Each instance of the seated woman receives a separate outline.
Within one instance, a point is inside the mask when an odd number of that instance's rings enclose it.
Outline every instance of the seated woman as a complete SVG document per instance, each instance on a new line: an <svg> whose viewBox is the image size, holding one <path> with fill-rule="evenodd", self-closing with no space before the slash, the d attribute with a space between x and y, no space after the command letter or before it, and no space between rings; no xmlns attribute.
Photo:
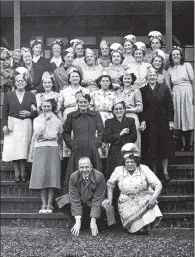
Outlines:
<svg viewBox="0 0 195 257"><path fill-rule="evenodd" d="M4 136L4 144L2 156L2 160L6 162L12 161L14 167L15 177L15 182L26 181L26 167L25 167L32 135L32 120L36 115L36 99L34 95L30 92L25 92L25 87L27 83L27 76L19 74L15 78L15 84L16 90L5 95L2 112L2 124Z"/></svg>
<svg viewBox="0 0 195 257"><path fill-rule="evenodd" d="M112 113L113 111L114 118L108 119L105 122L104 138L104 142L109 143L111 144L108 152L107 165L107 170L105 175L106 179L108 179L115 168L116 167L121 165L122 158L121 153L121 149L123 145L129 142L135 143L133 142L135 142L137 138L137 134L136 130L135 121L133 118L127 118L125 115L125 109L126 111L125 102L116 100L112 108Z"/></svg>
<svg viewBox="0 0 195 257"><path fill-rule="evenodd" d="M60 178L61 180L61 164L59 148L58 143L61 137L63 128L61 122L54 113L53 113L56 107L56 103L54 99L50 99L43 101L41 106L43 113L38 116L34 121L33 125L35 138L35 148L33 158L33 162L31 175L29 187L31 189L40 190L42 203L42 206L39 213L52 213L54 208L53 207L53 201L55 189L61 189Z"/></svg>
<svg viewBox="0 0 195 257"><path fill-rule="evenodd" d="M157 204L157 199L160 194L162 189L162 185L160 181L152 171L146 166L140 164L139 151L137 145L130 143L123 145L121 150L123 157L123 165L116 167L114 171L111 176L107 182L107 195L108 199L103 201L102 205L112 204L113 200L113 190L117 183L120 190L120 195L118 201L118 209L123 227L130 233L147 234L149 230L153 227L158 226L160 221L162 218L162 214Z"/></svg>
<svg viewBox="0 0 195 257"><path fill-rule="evenodd" d="M54 71L55 85L55 91L59 92L64 89L68 87L69 85L68 77L71 71L72 72L74 70L78 70L80 73L82 78L82 75L83 77L82 71L80 66L77 66L73 65L74 56L74 52L72 48L69 48L62 52L62 57L64 61L64 64L62 65Z"/></svg>

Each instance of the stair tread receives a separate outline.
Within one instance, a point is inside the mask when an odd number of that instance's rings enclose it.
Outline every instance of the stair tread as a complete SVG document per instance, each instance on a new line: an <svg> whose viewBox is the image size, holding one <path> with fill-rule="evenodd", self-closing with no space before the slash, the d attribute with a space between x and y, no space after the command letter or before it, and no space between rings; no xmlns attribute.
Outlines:
<svg viewBox="0 0 195 257"><path fill-rule="evenodd" d="M7 218L7 219L15 217L13 218L27 218L31 219L32 218L39 219L43 218L52 219L65 219L66 217L66 215L62 212L57 212L49 214L32 213L10 213L4 212L6 213L1 213L1 218Z"/></svg>
<svg viewBox="0 0 195 257"><path fill-rule="evenodd" d="M175 154L175 156L194 156L194 152L192 151L183 151L185 152L180 151L176 151Z"/></svg>

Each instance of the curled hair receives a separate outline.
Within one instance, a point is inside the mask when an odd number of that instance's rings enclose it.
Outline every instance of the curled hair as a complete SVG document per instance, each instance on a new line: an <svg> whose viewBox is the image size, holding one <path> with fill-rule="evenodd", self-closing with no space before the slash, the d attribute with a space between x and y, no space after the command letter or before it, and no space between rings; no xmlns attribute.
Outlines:
<svg viewBox="0 0 195 257"><path fill-rule="evenodd" d="M52 108L52 112L55 113L57 109L57 103L55 99L53 98L49 99L43 100L42 105L41 103L41 107L44 102L48 102L51 103ZM42 111L42 108L41 109Z"/></svg>
<svg viewBox="0 0 195 257"><path fill-rule="evenodd" d="M179 51L181 56L180 63L182 65L183 65L185 61L184 58L182 51L179 47L174 47L174 49L173 47L169 53L169 58L171 68L172 67L174 67L174 61L173 63L172 53L174 50L178 50Z"/></svg>
<svg viewBox="0 0 195 257"><path fill-rule="evenodd" d="M24 54L26 53L30 53L32 58L32 53L30 49L26 49L22 55L21 56L21 60L23 64L24 62Z"/></svg>
<svg viewBox="0 0 195 257"><path fill-rule="evenodd" d="M143 55L143 57L145 57L146 51L142 50L144 49L139 49L135 47L137 46L133 46L132 55L134 58L135 56L135 51L140 50L142 51Z"/></svg>
<svg viewBox="0 0 195 257"><path fill-rule="evenodd" d="M55 80L53 74L51 74L50 78L49 76L47 77L51 80L52 84L52 91L55 91ZM45 78L42 78L41 83L42 88L43 87L43 83Z"/></svg>
<svg viewBox="0 0 195 257"><path fill-rule="evenodd" d="M41 46L41 50L42 48L41 52L45 51L44 50L44 45L42 41L38 39L34 39L36 40L32 40L30 43L31 52L33 55L33 50L34 46L38 45L39 43Z"/></svg>
<svg viewBox="0 0 195 257"><path fill-rule="evenodd" d="M119 51L112 51L111 54L111 63L113 64L112 58L114 53L119 53L121 57L120 65L121 63L122 65L124 58L125 60L125 58L121 52Z"/></svg>
<svg viewBox="0 0 195 257"><path fill-rule="evenodd" d="M113 89L112 81L110 76L107 74L108 75L103 75L101 76L97 79L95 81L99 89L101 89L101 84L100 83L102 79L102 78L107 77L105 78L109 78L110 84L108 89L111 89L109 90Z"/></svg>
<svg viewBox="0 0 195 257"><path fill-rule="evenodd" d="M140 157L139 156L135 156L132 154L133 155L129 155L129 156L125 158L123 156L122 161L122 165L126 166L125 165L125 163L126 159L131 158L129 159L134 159L135 162L137 167L141 166L140 165Z"/></svg>
<svg viewBox="0 0 195 257"><path fill-rule="evenodd" d="M133 73L127 73L125 74L120 77L121 85L124 86L123 81L124 76L127 75L131 75L132 80L131 85L135 85L134 84L137 78L135 74Z"/></svg>
<svg viewBox="0 0 195 257"><path fill-rule="evenodd" d="M155 37L155 38L154 37L151 41L150 39L149 45L152 50L151 44L153 39L157 39L159 40L161 47L160 45L160 49L161 49L163 45L163 41L160 39Z"/></svg>
<svg viewBox="0 0 195 257"><path fill-rule="evenodd" d="M64 59L64 58L67 54L71 53L73 56L74 58L74 53L69 51L64 50L64 52L63 50L61 55L63 59Z"/></svg>
<svg viewBox="0 0 195 257"><path fill-rule="evenodd" d="M70 79L71 74L73 73L77 73L79 76L80 79L79 82L80 85L82 81L82 77L79 71L77 69L76 71L76 67L75 70L71 71L68 76L68 83L71 84Z"/></svg>
<svg viewBox="0 0 195 257"><path fill-rule="evenodd" d="M123 105L123 107L125 110L126 112L126 106L124 101L119 101L121 102L114 103L112 107L112 112L114 112L114 109L116 105L121 104ZM114 113L114 115L115 115L115 114Z"/></svg>
<svg viewBox="0 0 195 257"><path fill-rule="evenodd" d="M157 54L158 55L155 55L152 57L151 64L153 67L154 69L153 62L156 57L157 57L161 59L162 63L160 68L159 69L160 72L162 72L164 63L164 59L161 57L163 56L161 56Z"/></svg>

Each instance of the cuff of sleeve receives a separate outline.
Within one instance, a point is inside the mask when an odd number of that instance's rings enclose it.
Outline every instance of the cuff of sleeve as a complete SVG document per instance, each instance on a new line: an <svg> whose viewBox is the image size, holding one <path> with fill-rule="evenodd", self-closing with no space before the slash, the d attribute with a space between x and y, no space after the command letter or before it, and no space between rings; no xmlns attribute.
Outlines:
<svg viewBox="0 0 195 257"><path fill-rule="evenodd" d="M75 219L81 219L81 215L77 215L76 217L75 215Z"/></svg>
<svg viewBox="0 0 195 257"><path fill-rule="evenodd" d="M100 218L101 214L101 211L100 206L99 208L95 208L94 210L92 207L91 211L90 216L92 218L98 218L96 219Z"/></svg>

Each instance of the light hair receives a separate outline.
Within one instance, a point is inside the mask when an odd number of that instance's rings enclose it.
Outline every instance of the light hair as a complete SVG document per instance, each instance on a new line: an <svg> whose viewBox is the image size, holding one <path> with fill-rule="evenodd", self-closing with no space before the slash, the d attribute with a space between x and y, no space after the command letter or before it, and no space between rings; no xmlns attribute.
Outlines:
<svg viewBox="0 0 195 257"><path fill-rule="evenodd" d="M86 162L86 160L90 162L91 166L92 166L92 165L91 161L89 157L81 157L78 161L78 166L79 168L80 161L85 160Z"/></svg>

